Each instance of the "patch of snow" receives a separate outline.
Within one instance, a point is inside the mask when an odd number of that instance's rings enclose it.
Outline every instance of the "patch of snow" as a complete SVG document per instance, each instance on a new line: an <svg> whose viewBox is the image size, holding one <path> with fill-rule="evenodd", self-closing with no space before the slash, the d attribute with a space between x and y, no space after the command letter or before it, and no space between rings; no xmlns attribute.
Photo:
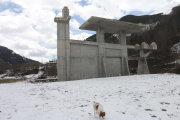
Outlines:
<svg viewBox="0 0 180 120"><path fill-rule="evenodd" d="M45 67L43 66L39 66L39 70L43 69Z"/></svg>
<svg viewBox="0 0 180 120"><path fill-rule="evenodd" d="M5 76L7 75L5 74L0 74L0 79Z"/></svg>
<svg viewBox="0 0 180 120"><path fill-rule="evenodd" d="M179 100L180 96L180 75L170 74L159 74L155 75L139 75L127 76L104 78L97 78L84 80L72 81L59 82L47 83L38 83L34 84L25 82L21 82L5 84L0 84L0 114L2 120L8 119L19 120L55 120L59 119L64 120L99 120L98 116L94 116L93 105L92 106L93 101L100 102L103 106L106 113L105 120L151 120L153 119L166 120L170 119L175 120L179 120L180 116L180 104Z"/></svg>
<svg viewBox="0 0 180 120"><path fill-rule="evenodd" d="M173 64L180 63L180 60L175 60L175 61L168 63L167 63L164 65Z"/></svg>
<svg viewBox="0 0 180 120"><path fill-rule="evenodd" d="M8 71L7 69L5 74L9 75L9 74L13 73L9 70Z"/></svg>
<svg viewBox="0 0 180 120"><path fill-rule="evenodd" d="M145 27L142 28L140 32L149 31L151 29L153 29L159 24L161 23L158 21L157 22L150 24L145 24Z"/></svg>
<svg viewBox="0 0 180 120"><path fill-rule="evenodd" d="M30 75L26 75L23 77L30 79L28 78L32 78L32 79L36 77L33 77L37 74L28 74Z"/></svg>
<svg viewBox="0 0 180 120"><path fill-rule="evenodd" d="M36 79L41 76L44 72L43 71L39 71L38 74L32 74L26 75L23 77L30 79L31 78L32 79Z"/></svg>
<svg viewBox="0 0 180 120"><path fill-rule="evenodd" d="M176 53L180 53L180 43L175 44L172 48L169 49L173 52Z"/></svg>
<svg viewBox="0 0 180 120"><path fill-rule="evenodd" d="M37 77L37 78L41 76L44 72L43 71L39 71L39 73L34 76Z"/></svg>

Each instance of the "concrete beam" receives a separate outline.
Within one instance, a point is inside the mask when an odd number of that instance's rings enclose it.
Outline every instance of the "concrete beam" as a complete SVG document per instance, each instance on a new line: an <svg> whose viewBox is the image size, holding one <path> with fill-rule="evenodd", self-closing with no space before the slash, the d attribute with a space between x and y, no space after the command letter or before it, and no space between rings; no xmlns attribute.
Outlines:
<svg viewBox="0 0 180 120"><path fill-rule="evenodd" d="M130 34L136 32L140 30L144 27L146 26L142 25L126 22L112 19L102 18L93 16L89 18L86 22L82 24L79 28L80 29L88 30L97 31L97 29L98 27L103 28L105 33L117 33L118 35L119 31L126 31L127 34Z"/></svg>

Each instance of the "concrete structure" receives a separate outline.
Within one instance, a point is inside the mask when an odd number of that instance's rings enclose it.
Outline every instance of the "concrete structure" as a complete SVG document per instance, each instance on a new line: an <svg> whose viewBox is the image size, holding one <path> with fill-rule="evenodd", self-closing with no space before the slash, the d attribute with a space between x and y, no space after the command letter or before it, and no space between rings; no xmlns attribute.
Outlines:
<svg viewBox="0 0 180 120"><path fill-rule="evenodd" d="M144 42L141 46L139 45L134 46L126 45L126 34L130 34L139 30L145 26L131 23L115 20L96 17L93 16L88 19L84 24L80 26L80 29L88 30L92 30L97 32L96 36L97 42L80 41L76 41L70 40L69 35L69 21L71 17L69 15L69 9L66 7L64 7L62 13L62 17L55 17L54 20L57 24L57 61L58 77L58 81L73 80L92 78L102 77L106 77L124 75L129 75L128 60L132 60L136 59L139 60L138 74L148 74L149 70L147 64L146 59L145 59L150 52L157 49L157 45L154 43L149 47ZM114 44L104 43L104 32L109 33L114 33L119 34L119 44ZM128 49L135 49L140 51L140 58L128 58ZM144 53L144 50L149 51L148 53Z"/></svg>

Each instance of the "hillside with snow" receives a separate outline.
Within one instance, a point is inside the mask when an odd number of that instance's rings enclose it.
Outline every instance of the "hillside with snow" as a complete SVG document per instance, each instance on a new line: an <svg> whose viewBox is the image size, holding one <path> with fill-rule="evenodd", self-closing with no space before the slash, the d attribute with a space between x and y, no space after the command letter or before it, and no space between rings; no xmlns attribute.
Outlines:
<svg viewBox="0 0 180 120"><path fill-rule="evenodd" d="M173 0L171 3L158 10L153 12L153 13L150 14L152 15L162 13L167 15L167 14L171 13L172 9L177 6L180 6L180 1L178 0Z"/></svg>
<svg viewBox="0 0 180 120"><path fill-rule="evenodd" d="M5 84L0 84L0 119L3 120L9 119L10 120L99 120L98 116L94 116L92 101L100 102L104 107L106 114L105 120L171 120L179 120L180 116L180 76L173 74L158 74L156 75L139 75L127 76L104 78L99 78L83 80L61 82L45 83L36 83L21 82Z"/></svg>

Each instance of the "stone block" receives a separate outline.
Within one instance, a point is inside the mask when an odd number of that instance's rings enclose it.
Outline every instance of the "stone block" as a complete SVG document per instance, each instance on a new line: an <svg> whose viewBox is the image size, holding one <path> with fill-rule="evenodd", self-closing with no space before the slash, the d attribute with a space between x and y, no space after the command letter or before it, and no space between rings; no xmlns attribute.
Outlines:
<svg viewBox="0 0 180 120"><path fill-rule="evenodd" d="M157 50L157 44L154 42L152 42L150 46L151 49Z"/></svg>
<svg viewBox="0 0 180 120"><path fill-rule="evenodd" d="M141 48L142 47L138 44L136 44L135 47L136 50Z"/></svg>
<svg viewBox="0 0 180 120"><path fill-rule="evenodd" d="M142 41L141 47L145 49L149 49L149 45L147 43L143 42Z"/></svg>

